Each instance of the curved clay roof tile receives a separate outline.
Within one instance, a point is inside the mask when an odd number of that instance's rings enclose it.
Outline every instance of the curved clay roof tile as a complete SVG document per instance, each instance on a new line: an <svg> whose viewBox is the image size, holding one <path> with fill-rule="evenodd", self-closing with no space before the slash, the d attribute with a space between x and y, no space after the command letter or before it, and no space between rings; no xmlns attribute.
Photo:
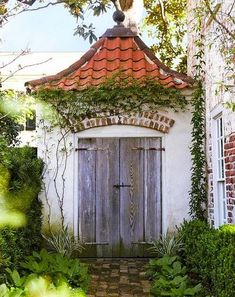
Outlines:
<svg viewBox="0 0 235 297"><path fill-rule="evenodd" d="M167 88L172 87L178 89L182 89L190 86L193 82L192 78L172 70L161 62L138 36L129 29L122 26L116 26L112 29L108 29L105 33L81 58L66 69L52 76L43 77L39 79L26 82L25 85L35 90L42 86L48 89L79 90L83 89L91 85L96 86L104 82L108 78L112 76L115 72L124 71L127 75L137 79L141 79L147 75L151 77Z"/></svg>

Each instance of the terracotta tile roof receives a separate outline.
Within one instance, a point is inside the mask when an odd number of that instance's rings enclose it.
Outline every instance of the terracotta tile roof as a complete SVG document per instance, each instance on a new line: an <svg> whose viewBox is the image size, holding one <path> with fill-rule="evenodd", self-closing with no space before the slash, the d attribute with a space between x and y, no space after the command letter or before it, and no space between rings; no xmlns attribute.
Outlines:
<svg viewBox="0 0 235 297"><path fill-rule="evenodd" d="M159 83L168 88L173 87L179 89L187 88L193 82L191 78L170 69L157 59L155 55L151 51L138 36L128 29L122 27L118 29L117 26L112 29L108 29L104 35L76 62L66 69L55 75L44 77L40 79L29 81L25 85L33 89L37 89L40 87L51 89L76 90L84 89L89 86L95 86L99 85L114 74L115 72L122 71L127 75L137 79L143 78L147 76L156 79Z"/></svg>

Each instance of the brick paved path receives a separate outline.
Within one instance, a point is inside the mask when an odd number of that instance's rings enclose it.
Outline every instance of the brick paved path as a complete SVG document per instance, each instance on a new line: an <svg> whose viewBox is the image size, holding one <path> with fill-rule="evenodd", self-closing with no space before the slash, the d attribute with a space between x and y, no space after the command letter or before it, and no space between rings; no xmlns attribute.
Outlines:
<svg viewBox="0 0 235 297"><path fill-rule="evenodd" d="M91 282L90 288L88 293L88 297L150 297L149 291L150 287L150 282L146 278L144 270L145 266L148 261L144 259L91 259L83 261L89 264L92 281Z"/></svg>

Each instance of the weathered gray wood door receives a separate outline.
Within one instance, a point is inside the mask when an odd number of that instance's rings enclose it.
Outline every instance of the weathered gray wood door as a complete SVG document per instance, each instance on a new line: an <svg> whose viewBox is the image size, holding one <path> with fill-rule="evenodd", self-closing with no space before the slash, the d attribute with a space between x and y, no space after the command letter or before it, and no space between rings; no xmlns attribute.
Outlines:
<svg viewBox="0 0 235 297"><path fill-rule="evenodd" d="M86 244L86 250L82 256L101 257L141 257L146 255L146 248L151 241L159 237L161 230L161 138L98 138L96 139L80 139L78 149L78 170L79 232L79 236L83 239Z"/></svg>

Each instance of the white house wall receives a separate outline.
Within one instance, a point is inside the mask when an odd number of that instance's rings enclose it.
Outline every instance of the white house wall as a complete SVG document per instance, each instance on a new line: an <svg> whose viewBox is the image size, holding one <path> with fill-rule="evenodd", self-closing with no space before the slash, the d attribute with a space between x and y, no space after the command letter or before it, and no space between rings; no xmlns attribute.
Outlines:
<svg viewBox="0 0 235 297"><path fill-rule="evenodd" d="M2 89L12 89L20 91L25 91L24 83L29 80L36 79L46 76L54 74L66 68L70 65L78 60L83 54L79 52L27 52L23 55L22 52L0 52L0 59L1 75Z"/></svg>
<svg viewBox="0 0 235 297"><path fill-rule="evenodd" d="M162 217L163 231L172 230L183 221L184 218L188 218L188 208L190 185L190 178L191 158L189 149L191 138L191 131L190 124L191 116L189 111L185 112L165 112L165 115L175 120L175 123L168 134L162 133L155 130L141 127L118 125L94 128L83 131L75 134L69 133L66 137L67 163L65 169L65 154L63 141L62 140L57 151L57 140L61 138L61 133L59 129L55 129L50 132L46 132L42 129L38 129L38 155L44 160L46 167L44 176L46 191L43 191L40 196L44 203L45 219L45 228L47 228L48 202L49 202L51 214L50 223L57 226L60 224L60 209L57 197L63 197L63 182L64 184L64 195L63 212L65 220L65 224L73 228L75 233L77 233L78 227L78 211L77 190L79 186L77 180L78 164L76 148L79 138L129 137L162 137L162 146L166 149L162 153ZM40 126L42 127L43 123L41 121Z"/></svg>

